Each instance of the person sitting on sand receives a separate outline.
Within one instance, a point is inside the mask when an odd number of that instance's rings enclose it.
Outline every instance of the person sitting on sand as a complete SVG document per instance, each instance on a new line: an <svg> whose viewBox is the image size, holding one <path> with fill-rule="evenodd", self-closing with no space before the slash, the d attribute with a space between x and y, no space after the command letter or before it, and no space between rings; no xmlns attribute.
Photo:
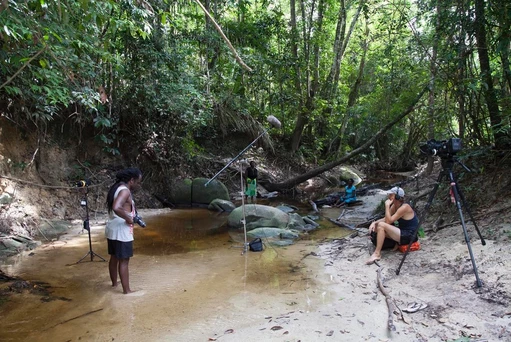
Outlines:
<svg viewBox="0 0 511 342"><path fill-rule="evenodd" d="M344 204L348 204L353 203L357 201L356 194L356 188L354 185L354 179L350 178L347 183L345 187L345 192L344 196L340 196L339 198L334 205L335 207L339 207Z"/></svg>
<svg viewBox="0 0 511 342"><path fill-rule="evenodd" d="M377 233L377 238L375 251L367 261L366 264L371 264L381 259L381 250L386 237L391 239L397 242L401 245L408 244L416 231L419 224L418 218L412 207L408 204L404 202L405 191L399 187L395 187L387 192L388 198L385 202L385 217L372 223L369 228L369 237L373 231ZM399 227L393 225L397 220Z"/></svg>

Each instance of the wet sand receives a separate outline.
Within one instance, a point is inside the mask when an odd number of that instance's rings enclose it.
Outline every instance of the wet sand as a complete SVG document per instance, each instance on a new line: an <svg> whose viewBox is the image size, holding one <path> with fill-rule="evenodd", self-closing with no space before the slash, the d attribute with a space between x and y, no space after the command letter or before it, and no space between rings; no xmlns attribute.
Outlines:
<svg viewBox="0 0 511 342"><path fill-rule="evenodd" d="M284 248L267 247L263 253L248 252L242 256L242 232L237 233L215 228L222 217L196 216L197 211L191 212L174 211L174 222L179 222L181 216L185 223L161 227L151 226L152 215L163 214L149 211L144 213L148 226L145 230L135 228L135 254L130 263L130 284L134 294L122 295L122 287L112 288L108 273L108 264L96 256L92 262L88 255L80 264L75 263L89 251L88 234L81 229L81 222L77 221L72 229L58 240L12 258L2 268L7 274L28 280L48 283L51 287L50 299L26 292L9 295L9 301L0 307L1 326L0 341L177 341L240 340L239 331L257 329L253 336L242 336L243 341L261 340L260 329L288 340L284 331L272 330L278 318L290 312L305 314L336 302L338 296L329 284L329 276L322 271L324 261L310 254L316 250L317 244L314 240L300 241L295 245ZM104 235L104 222L91 220L91 232L93 251L108 260ZM192 226L206 228L197 230L186 223L190 215L197 221ZM165 230L174 232L174 241L165 235ZM347 233L337 228L338 237Z"/></svg>

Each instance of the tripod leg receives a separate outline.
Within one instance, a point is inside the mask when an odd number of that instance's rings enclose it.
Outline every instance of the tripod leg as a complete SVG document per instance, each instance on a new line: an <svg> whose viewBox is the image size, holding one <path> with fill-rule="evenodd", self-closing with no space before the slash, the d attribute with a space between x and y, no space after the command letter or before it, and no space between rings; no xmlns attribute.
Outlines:
<svg viewBox="0 0 511 342"><path fill-rule="evenodd" d="M412 244L416 237L421 224L425 219L427 213L433 201L435 195L439 187L444 176L444 172L441 172L433 189L429 196L428 201L426 205L422 214L422 217L419 217L419 223L409 243L407 248L396 271L396 275L399 275L400 271L401 268L409 252Z"/></svg>
<svg viewBox="0 0 511 342"><path fill-rule="evenodd" d="M106 260L102 257L96 253L92 251L92 255L97 257L101 259L101 260L106 262ZM91 258L92 260L92 257Z"/></svg>
<svg viewBox="0 0 511 342"><path fill-rule="evenodd" d="M480 231L474 218L468 205L465 200L464 196L458 184L456 182L455 186L458 192L460 198L462 202L463 206L466 210L471 220L474 225L476 232L477 232L483 246L487 244L486 243Z"/></svg>
<svg viewBox="0 0 511 342"><path fill-rule="evenodd" d="M84 222L84 229L88 231L89 248L89 252L77 262L77 264L83 261L86 257L90 255L90 260L92 263L94 256L95 256L99 257L102 261L106 261L105 259L93 251L92 247L92 243L90 230L90 226L88 217L88 213L87 215L87 219Z"/></svg>
<svg viewBox="0 0 511 342"><path fill-rule="evenodd" d="M77 264L83 261L87 256L91 255L91 259L92 258L92 254L90 251L82 257L78 262L77 260Z"/></svg>
<svg viewBox="0 0 511 342"><path fill-rule="evenodd" d="M451 182L450 185L455 197L456 203L460 218L463 229L465 239L471 260L473 266L474 274L475 274L477 287L481 287L482 285L481 281L479 278L478 273L470 243L470 239L468 235L462 211L460 200L460 196L457 185L454 179L452 172L450 172L449 177Z"/></svg>

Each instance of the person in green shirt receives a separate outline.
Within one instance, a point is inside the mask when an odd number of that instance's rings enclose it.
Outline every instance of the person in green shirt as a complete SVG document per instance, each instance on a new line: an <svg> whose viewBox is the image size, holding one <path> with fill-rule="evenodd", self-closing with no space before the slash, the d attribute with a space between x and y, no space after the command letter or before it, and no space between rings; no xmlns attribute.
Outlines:
<svg viewBox="0 0 511 342"><path fill-rule="evenodd" d="M257 191L257 183L258 171L256 167L256 163L254 161L250 161L250 165L246 170L245 174L246 184L246 189L245 194L248 202L250 203L252 198L254 204L256 203Z"/></svg>

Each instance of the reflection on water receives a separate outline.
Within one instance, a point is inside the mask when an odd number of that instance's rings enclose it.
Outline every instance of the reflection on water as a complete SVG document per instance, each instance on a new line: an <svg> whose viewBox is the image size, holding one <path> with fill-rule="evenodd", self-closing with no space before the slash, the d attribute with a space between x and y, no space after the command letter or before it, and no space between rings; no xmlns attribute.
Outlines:
<svg viewBox="0 0 511 342"><path fill-rule="evenodd" d="M167 255L204 250L232 243L242 246L244 241L244 234L242 229L234 230L227 227L228 213L219 213L204 209L178 209L162 213L143 216L148 226L144 229L135 229L134 253L148 255ZM321 228L304 235L302 239L316 241L331 238L340 238L347 235L351 232L341 228L324 219L319 220ZM299 208L299 215L306 215L307 209L303 206Z"/></svg>
<svg viewBox="0 0 511 342"><path fill-rule="evenodd" d="M217 246L219 242L224 244L228 239L228 229L226 225L228 214L214 212L204 209L181 209L144 217L148 226L144 229L136 229L134 246L136 254L155 255L168 255L206 249Z"/></svg>

